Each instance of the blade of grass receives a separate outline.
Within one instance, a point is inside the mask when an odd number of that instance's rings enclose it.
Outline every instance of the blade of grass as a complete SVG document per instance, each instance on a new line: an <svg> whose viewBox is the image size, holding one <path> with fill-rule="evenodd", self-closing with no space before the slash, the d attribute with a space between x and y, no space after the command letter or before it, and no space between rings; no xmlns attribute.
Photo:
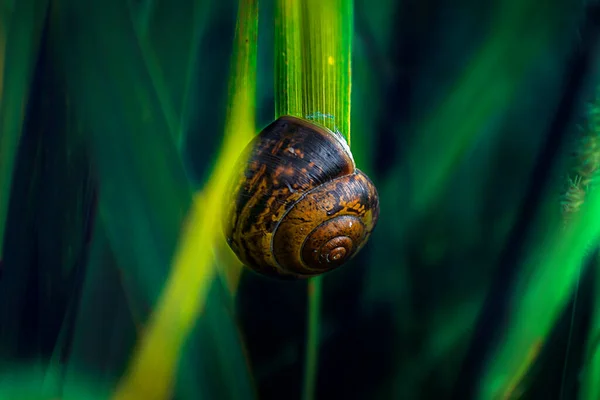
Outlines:
<svg viewBox="0 0 600 400"><path fill-rule="evenodd" d="M321 311L322 283L322 277L309 279L308 286L308 310L307 333L304 378L302 397L303 400L310 400L315 398L315 390L318 367L318 357Z"/></svg>
<svg viewBox="0 0 600 400"><path fill-rule="evenodd" d="M333 130L338 130L350 142L351 53L352 19L352 3L345 0L335 0L319 1L312 0L305 2L294 2L278 1L276 10L275 23L276 36L275 41L275 69L276 117L287 114L311 119Z"/></svg>
<svg viewBox="0 0 600 400"><path fill-rule="evenodd" d="M150 305L155 301L168 272L168 265L175 248L180 228L191 202L191 192L184 169L155 89L148 71L129 16L126 3L114 0L105 1L93 0L83 5L77 1L68 1L56 11L61 13L62 38L65 48L67 84L72 100L90 132L90 141L100 184L99 210L107 231L108 238L125 275L142 288L143 301ZM85 20L79 18L82 14L87 16ZM107 30L108 20L112 29Z"/></svg>
<svg viewBox="0 0 600 400"><path fill-rule="evenodd" d="M598 239L600 232L600 223L585 223L591 221L600 221L600 208L597 206L600 196L595 195L577 218L577 222L564 233L554 235L547 245L540 248L537 258L543 253L543 261L536 260L536 256L530 256L529 264L535 266L528 278L522 278L513 300L513 312L502 344L489 359L494 361L488 366L481 384L478 399L492 399L509 389L515 380L515 376L524 371L523 363L532 363L536 357L530 357L533 348L539 346L540 338L545 338L566 302L574 287L589 241ZM545 299L547 306L540 308L540 299Z"/></svg>
<svg viewBox="0 0 600 400"><path fill-rule="evenodd" d="M43 388L43 382L46 374L26 364L16 364L13 366L14 374L14 378L7 381L3 381L0 385L0 398L4 399L33 400L56 400L58 397ZM106 399L109 389L108 387L98 384L88 376L79 373L77 382L72 391L68 394L59 398L62 400L97 400ZM57 372L50 371L51 375Z"/></svg>
<svg viewBox="0 0 600 400"><path fill-rule="evenodd" d="M57 38L54 31L55 21L50 13L38 60L24 130L21 140L24 145L28 137L34 136L38 144L39 163L35 172L39 179L32 179L33 174L19 174L17 166L14 179L35 182L37 203L29 213L35 217L35 226L28 244L19 247L31 246L30 254L34 254L31 273L39 283L33 292L20 291L25 298L38 297L38 303L27 318L36 320L40 346L39 364L46 369L49 361L44 355L53 350L56 355L66 343L61 332L66 325L61 323L78 299L77 292L81 286L75 276L80 274L85 266L86 244L89 232L88 224L93 204L93 183L89 158L85 146L84 133L76 122L65 91L64 76ZM14 331L30 349L32 340L27 338L27 330L12 326ZM20 148L19 161L33 157ZM23 202L24 197L14 192L16 202ZM23 314L24 308L12 306ZM15 317L8 320L16 322L22 319ZM7 253L14 250L7 244ZM17 210L11 205L10 214ZM9 235L15 235L12 227ZM55 380L58 389L60 380ZM11 286L20 286L13 282ZM12 323L0 323L7 326ZM25 269L21 264L19 270Z"/></svg>
<svg viewBox="0 0 600 400"><path fill-rule="evenodd" d="M150 319L146 333L140 342L128 370L113 395L113 399L132 399L157 400L168 399L171 392L180 351L196 320L204 307L210 283L215 275L212 249L221 239L220 228L223 200L232 169L242 149L255 132L255 87L258 2L241 0L236 35L236 54L234 55L231 86L231 101L226 123L225 139L221 153L209 182L201 195L196 196L189 214L172 263L172 270L157 306ZM198 251L198 243L204 244L204 251Z"/></svg>
<svg viewBox="0 0 600 400"><path fill-rule="evenodd" d="M245 348L239 344L242 339L234 314L234 309L228 288L218 279L211 287L206 301L207 306L194 330L187 341L183 351L182 363L188 367L180 367L182 371L178 381L177 396L183 399L194 399L203 396L209 398L236 399L240 400L257 398ZM204 361L208 359L214 359L219 360L219 364ZM221 373L215 375L215 369L219 369Z"/></svg>
<svg viewBox="0 0 600 400"><path fill-rule="evenodd" d="M413 199L416 216L429 207L443 188L465 153L470 147L480 132L482 126L500 111L506 109L535 57L552 45L552 34L561 21L566 2L560 3L553 7L540 8L538 3L533 1L505 0L500 3L489 32L489 36L464 70L464 74L460 77L439 106L418 127L415 141L410 148L408 164L413 166L415 176L410 180L415 181ZM511 59L509 65L503 60Z"/></svg>
<svg viewBox="0 0 600 400"><path fill-rule="evenodd" d="M595 98L588 104L586 118L580 129L581 138L576 143L576 156L573 170L569 171L570 189L577 188L585 193L584 200L588 197L591 190L598 191L597 181L600 170L600 163L596 162L597 150L590 151L590 145L600 141L600 87L597 87ZM600 371L599 343L600 335L600 298L597 294L600 282L600 258L596 257L593 261L591 268L594 268L596 294L593 297L593 311L588 332L584 362L580 372L581 386L578 399L587 400L600 398L600 385L598 378ZM568 208L567 211L578 212L577 208Z"/></svg>
<svg viewBox="0 0 600 400"><path fill-rule="evenodd" d="M142 7L138 7L137 18L138 33L140 40L146 42L149 48L148 54L155 59L157 73L164 77L163 80L169 84L164 87L173 104L172 108L177 114L178 126L177 139L181 148L189 119L189 108L194 106L190 100L190 95L194 90L194 75L198 73L198 52L200 41L204 34L212 11L210 2L194 0L187 0L179 3L175 8L171 1L147 0Z"/></svg>
<svg viewBox="0 0 600 400"><path fill-rule="evenodd" d="M107 234L105 221L100 219L95 224L85 272L78 279L81 286L79 297L72 307L69 317L72 321L66 321L64 335L70 336L65 344L66 348L55 355L57 371L53 371L61 392L55 394L68 398L74 398L79 390L81 372L93 373L94 382L108 388L112 386L124 370L131 347L134 345L138 332L136 328L137 316L131 313L135 309L130 302L141 297L131 296L132 292L123 284L116 255L111 249L110 241ZM52 373L47 375L47 385L52 383Z"/></svg>
<svg viewBox="0 0 600 400"><path fill-rule="evenodd" d="M26 356L37 369L44 370L41 355L44 338L40 332L47 332L50 337L53 331L43 324L45 314L38 314L44 304L37 303L36 299L43 299L44 292L37 284L42 277L39 272L37 237L39 208L43 203L39 199L42 156L42 130L45 125L36 119L25 120L25 109L28 116L35 115L36 108L31 106L32 93L41 87L39 79L34 79L35 70L38 66L42 35L45 27L47 2L26 1L12 7L5 3L2 8L13 12L2 19L9 23L2 29L7 32L3 74L4 83L0 106L0 261L5 269L0 284L0 351L1 369L0 380L7 381L12 379L12 361ZM26 329L34 326L41 329Z"/></svg>
<svg viewBox="0 0 600 400"><path fill-rule="evenodd" d="M136 300L143 304L144 320L166 277L169 262L176 245L178 233L191 199L191 194L181 161L143 59L128 13L127 4L119 1L87 1L85 7L78 1L64 2L57 11L60 15L69 89L76 107L90 129L90 137L100 183L99 210L109 243L126 280L135 284L134 291L138 296ZM91 321L79 317L77 329L84 332ZM99 347L111 340L111 335L96 337L100 342L94 346ZM106 364L116 357L106 350L100 357L107 357ZM124 342L131 347L125 349L118 346L109 347L127 353L134 343ZM102 282L92 282L86 292L92 292ZM122 366L112 364L112 368L118 373ZM86 346L81 346L79 352L85 352Z"/></svg>
<svg viewBox="0 0 600 400"><path fill-rule="evenodd" d="M142 27L134 22L134 29L143 59L153 85L156 89L156 93L162 110L170 132L176 143L180 144L180 131L178 114L173 103L173 99L168 90L164 74L161 70L159 64L156 54L151 44L146 36L145 30L147 26ZM152 0L151 5L155 4ZM130 14L132 12L130 7Z"/></svg>
<svg viewBox="0 0 600 400"><path fill-rule="evenodd" d="M27 103L32 76L36 62L41 35L48 4L48 0L25 0L15 2L10 17L3 18L3 26L0 32L0 55L1 59L0 98L0 260L2 259L6 221L16 153L23 121L24 108ZM8 10L12 8L8 3L4 3L2 8Z"/></svg>
<svg viewBox="0 0 600 400"><path fill-rule="evenodd" d="M190 114L195 108L195 104L191 100L194 84L194 77L198 70L198 50L210 10L208 10L209 3L192 0L174 7L168 2L156 0L147 0L136 7L130 1L130 6L137 36L150 75L159 95L161 106L165 113L171 132L181 152L190 119ZM235 294L242 269L242 265L237 260L228 246L220 251L224 260L229 260L220 271L224 273L232 294ZM185 74L181 74L181 65L186 65Z"/></svg>
<svg viewBox="0 0 600 400"><path fill-rule="evenodd" d="M198 72L198 51L200 41L205 31L207 20L214 11L209 9L210 3L193 0L186 1L173 8L169 1L147 0L138 5L130 4L130 8L136 29L137 38L153 83L157 87L161 104L173 135L181 153L190 121L190 113L196 111L198 105L191 100L195 85L195 76ZM237 260L228 246L220 251L224 259L229 260L221 271L224 275L234 295L243 266ZM185 74L181 73L181 66L185 66Z"/></svg>
<svg viewBox="0 0 600 400"><path fill-rule="evenodd" d="M596 291L594 295L593 313L587 340L585 362L582 367L581 376L582 379L580 393L578 398L581 400L594 400L600 398L600 382L597 380L600 375L600 290L597 289L600 287L600 259L596 259L594 264L595 272L595 285Z"/></svg>
<svg viewBox="0 0 600 400"><path fill-rule="evenodd" d="M150 23L156 11L158 0L141 0L137 6L136 19L140 33L144 37L148 34ZM134 2L130 0L130 6L134 6Z"/></svg>
<svg viewBox="0 0 600 400"><path fill-rule="evenodd" d="M535 350L548 335L569 300L573 290L577 290L584 262L589 253L589 243L597 243L600 232L600 194L595 190L586 195L586 200L578 211L569 216L567 225L548 230L547 235L523 258L523 266L517 277L510 296L510 310L502 340L491 356L478 389L478 398L490 399L507 392L514 383L515 374L527 370L521 366L529 359L529 365L535 360ZM538 181L541 174L547 174L545 162L552 159L551 154L561 143L561 135L570 120L582 85L588 70L593 52L598 49L599 33L597 22L598 8L586 20L582 30L583 50L575 53L569 65L563 95L557 109L544 151L546 158L540 160L532 177L532 181ZM544 207L536 213L534 222L539 223L553 219L557 206L550 215ZM530 213L534 198L541 192L539 188L527 196L522 213ZM578 163L586 165L583 169L587 169L590 160L579 157ZM569 174L582 169L581 165L573 165ZM526 220L523 214L520 221ZM539 306L541 300L545 307Z"/></svg>
<svg viewBox="0 0 600 400"><path fill-rule="evenodd" d="M24 314L30 316L29 323L36 323L35 306L30 300L37 288L32 284L38 276L39 271L36 264L36 241L37 210L40 206L40 192L41 172L43 163L42 130L43 123L36 118L32 118L25 121L19 143L14 168L15 178L12 183L10 193L11 197L5 227L7 234L4 240L4 246L2 279L0 279L0 358L2 361L0 367L4 371L0 375L1 380L10 380L11 361L19 358L19 343L24 341L28 344L25 350L29 357L38 350L39 339L33 330L26 336L22 317Z"/></svg>
<svg viewBox="0 0 600 400"><path fill-rule="evenodd" d="M574 141L574 156L567 175L566 190L562 200L564 224L569 224L571 216L579 211L579 206L576 194L581 194L581 202L589 197L590 191L595 189L597 179L600 171L600 163L596 162L598 150L590 151L590 145L600 140L600 98L597 94L587 107L584 123L579 126L580 137ZM585 374L586 369L589 365L584 361L580 375L582 382L582 388L579 392L579 398L584 399L588 398L593 399L600 397L599 387L596 375ZM593 314L588 332L588 340L586 353L588 361L593 361L594 355L594 341L598 334L597 316ZM561 398L564 398L564 393L566 389L567 373L569 366L569 351L572 344L572 334L573 324L569 328L569 335L566 349L561 382ZM571 323L576 316L580 284L584 264L577 273L573 297L573 304L571 312ZM596 255L589 267L598 268L598 258ZM592 371L593 367L586 371Z"/></svg>
<svg viewBox="0 0 600 400"><path fill-rule="evenodd" d="M3 88L5 65L6 57L6 39L8 32L13 10L13 6L12 2L6 1L7 0L0 2L0 103L2 103Z"/></svg>
<svg viewBox="0 0 600 400"><path fill-rule="evenodd" d="M194 78L198 70L199 58L198 54L199 44L210 12L206 9L209 2L204 2L194 1L193 14L193 22L194 30L193 32L189 59L185 74L185 79L183 85L183 92L181 109L180 114L180 142L184 142L189 127L190 113L194 112L193 103L191 100L195 80Z"/></svg>
<svg viewBox="0 0 600 400"><path fill-rule="evenodd" d="M275 102L276 118L287 114L311 119L333 130L338 131L350 142L351 58L351 43L353 28L353 3L348 0L309 0L305 2L292 2L281 0L276 3L275 20ZM307 400L314 399L316 382L318 374L318 358L322 285L322 277L315 277L308 280L307 333L305 367L302 398Z"/></svg>
<svg viewBox="0 0 600 400"><path fill-rule="evenodd" d="M288 114L303 117L303 88L302 79L303 75L302 64L302 40L300 27L302 23L301 16L301 2L279 0L276 4L275 19L275 105L276 118Z"/></svg>

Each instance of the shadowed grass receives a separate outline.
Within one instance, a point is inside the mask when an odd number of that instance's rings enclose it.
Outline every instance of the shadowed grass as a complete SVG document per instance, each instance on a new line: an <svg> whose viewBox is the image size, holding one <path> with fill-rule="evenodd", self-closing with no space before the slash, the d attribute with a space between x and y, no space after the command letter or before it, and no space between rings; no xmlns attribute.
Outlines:
<svg viewBox="0 0 600 400"><path fill-rule="evenodd" d="M585 194L586 201L567 217L566 223L548 227L547 221L556 221L557 211L564 207L564 202L549 210L543 204L537 211L532 221L539 226L545 225L547 231L537 243L528 240L531 245L520 263L520 269L510 296L510 313L504 326L505 332L498 346L489 357L488 364L479 387L478 398L485 399L510 395L519 376L525 373L524 364L532 365L541 346L549 335L572 295L578 288L584 262L589 255L590 243L597 243L600 232L600 204L597 190ZM575 53L569 74L565 79L564 95L556 112L557 119L551 129L566 129L559 124L566 124L566 118L571 116L581 83L581 78L587 71L587 59L585 55L597 48L597 21L591 16L583 28L586 52ZM571 179L590 178L577 175L577 171L589 169L596 156L591 154L589 159L578 157L566 175ZM551 45L548 25L546 29L540 29L539 45L543 47ZM588 154L584 140L574 150L575 154ZM550 192L548 198L558 204L560 202L554 193ZM560 397L563 397L565 373L563 369ZM593 139L597 134L594 128L587 134Z"/></svg>
<svg viewBox="0 0 600 400"><path fill-rule="evenodd" d="M230 109L227 117L225 139L220 156L213 173L203 193L195 198L174 258L172 270L145 334L132 360L129 371L117 389L113 399L168 399L171 392L180 350L205 305L209 285L215 276L212 248L222 239L220 232L221 214L223 210L223 200L232 169L243 147L253 135L255 128L254 115L258 5L256 1L241 1L236 36L236 51L232 76ZM198 244L204 245L204 251L198 251Z"/></svg>
<svg viewBox="0 0 600 400"><path fill-rule="evenodd" d="M45 20L48 1L44 0L26 0L17 2L2 1L0 11L7 12L1 16L0 41L0 72L2 76L0 80L0 261L2 258L7 214L17 146L23 123L24 109L28 101L31 81L37 58L40 40Z"/></svg>
<svg viewBox="0 0 600 400"><path fill-rule="evenodd" d="M560 21L562 4L552 7L540 8L538 3L533 1L507 0L500 2L489 30L488 36L478 51L464 69L461 76L456 82L438 107L418 126L415 140L408 153L410 165L414 167L414 191L412 195L416 216L427 209L445 186L450 176L481 133L482 128L496 115L508 107L525 76L530 69L532 60L552 45L553 34Z"/></svg>
<svg viewBox="0 0 600 400"><path fill-rule="evenodd" d="M315 392L318 369L319 342L320 330L321 307L322 287L322 278L317 277L309 280L307 293L308 299L307 341L306 350L304 374L304 382L302 396L302 400L310 400L315 398Z"/></svg>

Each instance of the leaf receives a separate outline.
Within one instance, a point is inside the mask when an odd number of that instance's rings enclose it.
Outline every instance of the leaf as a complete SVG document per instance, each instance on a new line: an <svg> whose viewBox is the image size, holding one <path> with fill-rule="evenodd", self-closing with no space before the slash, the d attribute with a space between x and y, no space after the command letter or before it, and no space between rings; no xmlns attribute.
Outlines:
<svg viewBox="0 0 600 400"><path fill-rule="evenodd" d="M2 73L0 80L0 214L0 260L2 259L6 220L17 147L22 128L25 107L29 99L30 86L36 61L47 8L48 0L26 0L15 2L12 13L7 13L0 28L0 65ZM2 9L11 9L8 2L3 2Z"/></svg>
<svg viewBox="0 0 600 400"><path fill-rule="evenodd" d="M231 84L231 100L226 124L225 141L211 178L201 194L196 195L173 259L171 273L132 360L127 373L119 384L113 399L168 399L173 388L176 369L181 350L206 304L208 293L216 272L214 267L213 248L222 243L220 228L223 201L233 167L243 147L253 135L254 125L257 25L258 5L256 1L241 1L240 6L238 24L236 32L236 53L234 57ZM198 249L199 242L204 245L204 252Z"/></svg>
<svg viewBox="0 0 600 400"><path fill-rule="evenodd" d="M294 2L280 0L276 3L275 20L275 88L276 117L291 115L307 118L342 134L350 144L351 61L351 43L353 28L353 2L346 0L337 0ZM321 312L322 276L308 279L308 295L307 338L302 399L314 399L317 376Z"/></svg>

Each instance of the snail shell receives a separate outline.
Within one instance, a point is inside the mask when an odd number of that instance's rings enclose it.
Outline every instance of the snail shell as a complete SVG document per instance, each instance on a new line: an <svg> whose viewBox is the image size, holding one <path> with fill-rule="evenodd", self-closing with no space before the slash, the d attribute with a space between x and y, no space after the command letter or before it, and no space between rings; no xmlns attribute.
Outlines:
<svg viewBox="0 0 600 400"><path fill-rule="evenodd" d="M368 177L356 168L350 149L342 136L312 122L291 116L283 116L269 125L249 144L241 158L240 174L235 181L228 213L223 225L227 241L242 263L261 274L281 278L307 278L335 269L351 258L364 246L376 224L379 212L379 203L376 189Z"/></svg>

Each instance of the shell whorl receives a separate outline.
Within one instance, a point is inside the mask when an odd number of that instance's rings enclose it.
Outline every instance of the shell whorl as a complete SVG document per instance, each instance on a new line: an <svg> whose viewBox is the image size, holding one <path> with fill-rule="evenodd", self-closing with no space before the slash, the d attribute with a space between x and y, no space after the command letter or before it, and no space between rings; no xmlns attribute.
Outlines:
<svg viewBox="0 0 600 400"><path fill-rule="evenodd" d="M271 276L295 278L314 276L335 268L353 256L364 245L376 223L378 215L378 198L374 185L363 173L356 169L353 158L343 137L308 121L296 117L286 116L278 119L265 128L248 146L241 158L241 172L234 185L233 194L224 228L229 245L243 263L258 272Z"/></svg>

